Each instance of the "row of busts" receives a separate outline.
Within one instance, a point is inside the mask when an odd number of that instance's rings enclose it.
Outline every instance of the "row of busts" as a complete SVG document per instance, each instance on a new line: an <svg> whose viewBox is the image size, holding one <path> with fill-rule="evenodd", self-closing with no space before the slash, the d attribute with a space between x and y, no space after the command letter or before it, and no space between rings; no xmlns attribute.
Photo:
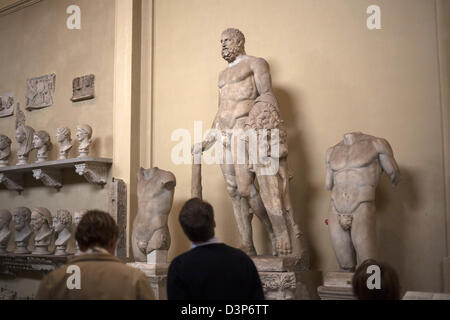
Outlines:
<svg viewBox="0 0 450 320"><path fill-rule="evenodd" d="M71 213L65 209L57 210L56 214L52 216L51 212L45 208L35 208L32 210L26 207L17 207L12 210L12 214L9 210L4 209L0 210L0 254L12 253L18 254L48 255L53 254L59 256L68 255L67 248L69 242L72 238L71 226L73 221L75 231L82 217L88 211L85 209L74 212L73 220ZM13 235L16 247L14 251L8 252L8 243ZM15 232L14 237L10 228L10 224L12 220ZM29 251L29 244L32 240L34 244L34 250ZM49 251L53 243L55 248L54 252ZM75 249L79 251L77 244Z"/></svg>
<svg viewBox="0 0 450 320"><path fill-rule="evenodd" d="M16 165L23 165L28 163L29 154L32 150L37 149L37 158L36 163L47 161L48 157L48 153L52 148L52 143L49 133L43 130L35 132L33 128L25 125L19 125L16 130L16 134L15 138L19 145L17 153L18 161ZM79 153L78 157L88 157L89 147L92 141L92 129L89 125L83 124L77 126L76 132L77 140L79 141L78 152ZM69 151L72 147L71 130L67 127L59 127L56 132L56 139L60 146L59 151L59 160L67 159ZM0 167L4 167L8 165L10 154L11 156L11 140L7 135L0 134Z"/></svg>

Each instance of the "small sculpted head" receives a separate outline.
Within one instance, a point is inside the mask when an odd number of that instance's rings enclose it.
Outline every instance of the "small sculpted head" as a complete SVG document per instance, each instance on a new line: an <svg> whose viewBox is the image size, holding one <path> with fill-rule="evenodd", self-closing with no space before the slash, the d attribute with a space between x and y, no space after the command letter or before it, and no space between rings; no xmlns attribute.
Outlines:
<svg viewBox="0 0 450 320"><path fill-rule="evenodd" d="M91 138L92 134L92 129L89 125L83 124L85 125L78 125L77 128L76 134L79 141L89 140Z"/></svg>
<svg viewBox="0 0 450 320"><path fill-rule="evenodd" d="M0 230L1 230L6 227L8 227L12 219L12 215L11 214L8 210L4 209L1 209L0 212Z"/></svg>
<svg viewBox="0 0 450 320"><path fill-rule="evenodd" d="M240 30L233 28L229 28L222 32L221 39L221 48L222 58L229 63L233 62L239 55L245 54L245 38L243 34Z"/></svg>
<svg viewBox="0 0 450 320"><path fill-rule="evenodd" d="M57 233L61 232L64 228L69 228L72 222L72 217L69 211L67 210L59 209L61 210L57 210L57 212L53 219L53 228Z"/></svg>
<svg viewBox="0 0 450 320"><path fill-rule="evenodd" d="M41 130L34 133L33 142L34 148L38 149L44 147L42 146L47 146L49 149L51 145L50 137L48 133L45 131Z"/></svg>
<svg viewBox="0 0 450 320"><path fill-rule="evenodd" d="M30 224L33 230L36 231L40 230L44 223L47 223L47 226L52 226L52 219L51 214L48 209L44 208L36 208L32 210L31 217L31 222Z"/></svg>
<svg viewBox="0 0 450 320"><path fill-rule="evenodd" d="M79 226L78 225L82 218L88 211L87 209L80 209L82 210L75 211L74 214L74 221L73 221L75 226Z"/></svg>
<svg viewBox="0 0 450 320"><path fill-rule="evenodd" d="M31 217L31 210L25 207L18 207L14 209L13 210L13 217L15 228L18 231L22 230L30 221Z"/></svg>
<svg viewBox="0 0 450 320"><path fill-rule="evenodd" d="M8 136L1 134L0 135L0 150L3 150L9 147L11 144L12 143L10 138Z"/></svg>
<svg viewBox="0 0 450 320"><path fill-rule="evenodd" d="M71 141L71 132L69 128L65 127L59 127L61 128L57 128L56 137L57 142L61 143L62 142L67 139L70 141Z"/></svg>

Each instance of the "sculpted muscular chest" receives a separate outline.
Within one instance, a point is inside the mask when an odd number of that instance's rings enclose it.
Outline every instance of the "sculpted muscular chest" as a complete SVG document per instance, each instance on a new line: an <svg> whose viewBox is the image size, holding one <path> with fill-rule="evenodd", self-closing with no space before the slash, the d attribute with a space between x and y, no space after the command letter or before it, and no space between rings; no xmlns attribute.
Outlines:
<svg viewBox="0 0 450 320"><path fill-rule="evenodd" d="M220 128L225 129L229 129L234 127L236 119L247 116L251 109L255 100L258 95L257 85L256 87L254 72L251 63L252 58L247 57L235 65L227 68L220 73L218 86L219 88L219 110L218 119Z"/></svg>

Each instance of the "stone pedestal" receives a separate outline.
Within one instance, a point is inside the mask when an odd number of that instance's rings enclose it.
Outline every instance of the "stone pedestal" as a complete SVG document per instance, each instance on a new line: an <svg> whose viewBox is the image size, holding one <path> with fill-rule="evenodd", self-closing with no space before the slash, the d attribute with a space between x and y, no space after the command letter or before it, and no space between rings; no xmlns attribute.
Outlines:
<svg viewBox="0 0 450 320"><path fill-rule="evenodd" d="M313 299L317 296L314 292L315 285L314 284L318 278L318 272L310 271L307 262L302 262L302 259L287 257L263 256L251 257L258 271L263 287L265 298L268 300L294 300Z"/></svg>
<svg viewBox="0 0 450 320"><path fill-rule="evenodd" d="M322 300L354 300L357 298L353 295L352 284L353 272L327 272L324 276L323 285L318 287L317 291L319 295Z"/></svg>
<svg viewBox="0 0 450 320"><path fill-rule="evenodd" d="M147 256L147 263L143 262L126 263L130 266L136 268L140 270L146 275L155 294L156 300L167 300L167 276L169 264L168 265L167 260L168 250L155 250L148 255Z"/></svg>

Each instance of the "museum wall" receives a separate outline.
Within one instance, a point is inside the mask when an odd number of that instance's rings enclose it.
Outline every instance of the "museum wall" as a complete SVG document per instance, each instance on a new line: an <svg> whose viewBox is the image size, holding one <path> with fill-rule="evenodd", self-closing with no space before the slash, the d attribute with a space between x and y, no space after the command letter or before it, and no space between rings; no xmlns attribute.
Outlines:
<svg viewBox="0 0 450 320"><path fill-rule="evenodd" d="M74 145L68 157L77 157L76 125L85 123L92 126L94 139L89 156L112 158L112 118L114 67L114 7L109 0L90 1L86 0L44 0L36 4L11 14L0 17L0 38L2 42L0 53L0 95L12 92L26 114L26 124L37 130L45 130L50 133L54 146L49 155L49 160L57 160L58 150L55 136L57 127L66 126L71 129ZM104 188L87 183L83 177L75 176L75 170L65 169L63 173L63 188L58 192L52 188L44 187L28 173L25 178L26 189L21 194L1 188L0 193L0 207L10 210L18 206L36 207L41 206L47 207L53 214L58 209L68 209L73 213L76 209L91 208L108 209L108 183ZM56 87L54 104L50 107L30 112L24 109L26 103L25 94L27 78L56 73ZM70 101L72 94L72 80L76 77L88 74L95 74L95 99L74 103ZM15 131L15 117L0 118L0 132L7 135L13 140L10 164L15 164L17 160L16 153L19 145L14 141ZM80 30L69 30L66 26L66 21L69 16L66 12L67 7L75 3L81 7L82 22ZM36 161L36 151L31 151L30 162ZM28 284L22 279L16 292ZM112 178L110 173L108 181Z"/></svg>
<svg viewBox="0 0 450 320"><path fill-rule="evenodd" d="M217 110L218 91L217 84L218 72L227 66L220 56L220 34L227 27L237 27L245 33L247 54L265 58L270 63L274 90L288 129L289 165L293 175L291 190L296 216L308 240L313 268L324 271L338 270L338 265L332 249L326 222L330 195L325 188L325 153L327 148L341 141L344 133L358 131L385 138L390 142L402 174L401 183L393 189L386 176L382 177L376 196L378 241L381 260L389 262L399 273L403 290L443 291L442 261L446 256L446 214L443 142L435 1L421 0L380 1L376 0L320 1L315 0L249 1L229 0L155 0L153 9L152 120L151 125L152 165L171 171L178 177L174 203L169 223L172 237L170 259L188 249L189 243L178 224L177 215L183 202L190 197L191 164L175 164L171 158L172 148L180 142L171 140L171 134L178 129L187 129L193 137L194 121L203 121L203 130L209 129ZM203 164L203 195L215 208L218 237L227 244L238 246L239 235L219 166L215 164ZM369 30L366 26L366 8L374 3L381 7L381 30ZM269 253L270 245L262 225L254 218L255 245L260 253Z"/></svg>

